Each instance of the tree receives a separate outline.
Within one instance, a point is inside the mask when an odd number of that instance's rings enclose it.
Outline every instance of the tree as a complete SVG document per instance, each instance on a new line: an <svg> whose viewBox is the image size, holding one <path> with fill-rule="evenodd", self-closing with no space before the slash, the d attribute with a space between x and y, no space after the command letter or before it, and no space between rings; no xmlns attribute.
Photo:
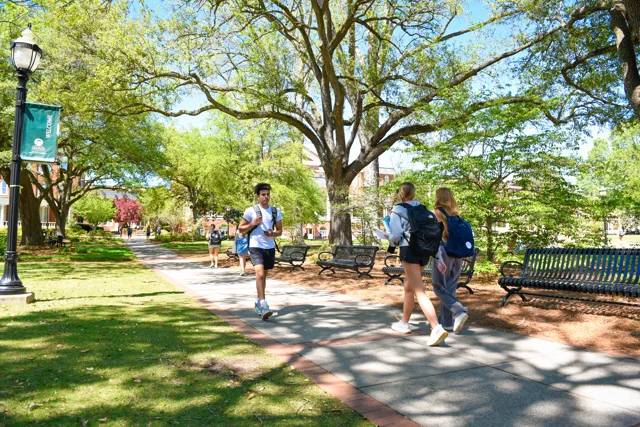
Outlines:
<svg viewBox="0 0 640 427"><path fill-rule="evenodd" d="M75 212L89 223L95 231L98 224L102 222L106 222L112 220L116 211L113 201L96 195L89 194L85 196L76 203L74 207Z"/></svg>
<svg viewBox="0 0 640 427"><path fill-rule="evenodd" d="M124 195L123 197L114 199L114 203L116 210L114 218L117 223L124 224L137 223L142 220L143 210L142 206L139 202Z"/></svg>
<svg viewBox="0 0 640 427"><path fill-rule="evenodd" d="M546 41L533 48L528 56L523 58L520 65L525 72L523 82L535 88L535 92L552 99L572 117L584 117L598 118L601 124L612 119L616 122L627 120L635 114L636 119L640 118L640 75L638 71L638 58L637 47L640 43L640 0L609 0L581 1L575 2L546 2L535 5L531 10L531 19L537 23L539 28L547 28L551 19L569 23L573 19L572 24L566 26L567 31L557 32L548 37ZM576 96L586 100L581 106L572 105L568 100Z"/></svg>
<svg viewBox="0 0 640 427"><path fill-rule="evenodd" d="M143 208L143 219L148 222L153 222L156 229L159 225L160 219L167 203L173 196L167 188L160 186L158 187L153 187L145 189L142 191L138 199Z"/></svg>
<svg viewBox="0 0 640 427"><path fill-rule="evenodd" d="M482 246L486 248L487 258L494 261L498 249L520 242L527 246L545 247L558 242L561 234L579 241L584 231L578 214L584 211L587 202L567 180L567 176L575 176L579 164L573 152L577 149L577 141L560 132L539 126L543 115L540 111L514 105L506 107L488 109L477 116L475 120L452 128L442 134L442 139L416 149L420 154L419 160L425 165L425 171L416 172L411 178L418 181L418 186L432 204L435 188L446 185L453 189L463 214L471 223ZM508 233L497 233L494 228L501 223L511 225Z"/></svg>
<svg viewBox="0 0 640 427"><path fill-rule="evenodd" d="M463 2L432 3L382 0L339 2L315 0L309 2L285 1L254 2L239 0L221 3L196 1L181 2L173 16L158 18L156 36L152 44L143 36L134 41L136 55L116 50L109 51L110 59L130 66L134 80L129 87L145 95L165 88L162 93L201 93L206 99L206 105L192 110L173 110L166 107L166 96L154 103L139 101L113 113L122 114L157 112L167 116L194 115L215 109L240 120L267 119L282 122L298 130L316 149L326 176L328 196L331 203L331 243L351 242L351 227L348 205L348 187L362 169L399 141L412 141L418 135L436 132L452 124L468 121L476 112L493 106L520 103L541 106L545 100L523 85L521 93L502 84L506 75L519 75L511 65L531 47L544 43L553 35L570 29L587 16L578 9L567 10L556 20L557 14L546 14L544 24L532 30L530 18L538 6L537 2L497 2L490 5L490 17L477 23L464 13ZM547 117L558 123L574 118L561 104L545 110ZM492 43L474 46L466 40L492 33ZM449 29L454 21L469 22L468 26L459 30ZM580 106L583 97L579 93L569 99ZM507 25L511 31L501 31Z"/></svg>
<svg viewBox="0 0 640 427"><path fill-rule="evenodd" d="M55 167L44 165L40 169L30 168L31 181L48 204L55 217L57 232L63 234L72 205L88 193L107 188L133 188L145 181L149 173L162 163L162 126L145 115L133 117L107 117L97 110L101 108L116 108L131 102L130 93L120 90L118 81L125 78L122 67L115 63L105 64L95 58L95 52L111 44L118 43L119 33L132 29L125 18L128 12L125 2L118 2L105 9L103 1L71 2L64 5L51 1L37 17L41 28L39 44L46 51L47 63L39 72L39 80L29 95L40 102L63 105L61 117L61 134L58 141L58 153L61 163ZM76 49L77 39L90 41L86 51Z"/></svg>

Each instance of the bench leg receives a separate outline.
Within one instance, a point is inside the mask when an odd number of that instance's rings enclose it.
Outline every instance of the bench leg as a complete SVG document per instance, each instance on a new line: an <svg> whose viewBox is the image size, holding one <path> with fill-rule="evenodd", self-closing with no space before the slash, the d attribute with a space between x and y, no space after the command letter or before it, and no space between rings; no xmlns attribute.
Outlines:
<svg viewBox="0 0 640 427"><path fill-rule="evenodd" d="M307 271L300 265L292 265L291 269L290 267L290 272L292 272L296 270L297 269L301 269L303 271Z"/></svg>
<svg viewBox="0 0 640 427"><path fill-rule="evenodd" d="M521 289L521 288L512 289L505 288L503 289L507 290L507 294L503 297L501 306L505 306L505 305L507 301L511 296L515 294L519 295L522 300L523 301L527 301L526 297L520 293Z"/></svg>
<svg viewBox="0 0 640 427"><path fill-rule="evenodd" d="M386 281L384 285L386 286L394 280L398 280L402 283L400 284L404 284L404 279L402 279L401 275L391 275Z"/></svg>
<svg viewBox="0 0 640 427"><path fill-rule="evenodd" d="M331 272L335 274L335 271L331 268L330 267L328 268L323 267L321 271L317 274L320 276L324 271L328 270L333 271Z"/></svg>
<svg viewBox="0 0 640 427"><path fill-rule="evenodd" d="M474 294L474 291L467 285L469 284L464 283L460 283L457 285L457 289L463 288L467 290L470 294Z"/></svg>
<svg viewBox="0 0 640 427"><path fill-rule="evenodd" d="M368 273L370 272L359 272L358 270L357 275L357 276L355 280L359 280L358 279L363 276L367 276L372 279L374 278Z"/></svg>

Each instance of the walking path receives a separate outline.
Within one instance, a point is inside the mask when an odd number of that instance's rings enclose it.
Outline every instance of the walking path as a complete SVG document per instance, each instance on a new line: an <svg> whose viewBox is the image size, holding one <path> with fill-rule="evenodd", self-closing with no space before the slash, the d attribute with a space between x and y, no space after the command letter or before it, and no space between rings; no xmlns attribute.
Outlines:
<svg viewBox="0 0 640 427"><path fill-rule="evenodd" d="M347 296L268 279L267 298L275 314L267 321L263 321L254 314L255 289L254 276L240 277L237 270L207 268L204 264L187 260L166 249L139 239L127 242L140 260L220 316L238 330L305 374L330 394L334 395L378 425L479 426L617 426L628 427L640 425L640 362L635 359L616 357L530 337L473 326L458 335L451 334L442 347L426 347L428 327L423 317L412 318L413 335L397 335L388 328L400 310L391 307L356 300ZM331 280L329 275L317 280Z"/></svg>

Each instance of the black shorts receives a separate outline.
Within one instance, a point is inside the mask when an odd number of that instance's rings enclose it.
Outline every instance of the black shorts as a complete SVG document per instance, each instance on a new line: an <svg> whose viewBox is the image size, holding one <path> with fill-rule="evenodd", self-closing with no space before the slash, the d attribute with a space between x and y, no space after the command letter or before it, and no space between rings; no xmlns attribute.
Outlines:
<svg viewBox="0 0 640 427"><path fill-rule="evenodd" d="M425 257L416 257L412 252L410 246L401 246L400 249L400 260L407 263L414 264L418 264L421 266L425 266L429 262L430 258L429 256Z"/></svg>
<svg viewBox="0 0 640 427"><path fill-rule="evenodd" d="M253 265L263 265L265 270L269 270L274 268L275 254L275 248L270 249L256 248L249 248L251 259Z"/></svg>

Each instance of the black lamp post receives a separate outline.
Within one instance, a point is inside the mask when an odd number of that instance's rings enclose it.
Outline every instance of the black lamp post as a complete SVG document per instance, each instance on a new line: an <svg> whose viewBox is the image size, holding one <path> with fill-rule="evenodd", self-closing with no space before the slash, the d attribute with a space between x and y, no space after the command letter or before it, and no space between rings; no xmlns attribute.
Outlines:
<svg viewBox="0 0 640 427"><path fill-rule="evenodd" d="M21 161L20 157L27 90L27 82L31 74L37 69L43 52L36 44L35 38L30 25L28 29L24 30L21 37L11 43L11 57L18 79L15 117L10 180L10 193L8 222L7 245L4 257L5 261L3 277L0 281L0 295L6 295L25 294L26 290L18 276L17 267L17 252L18 208L20 189L20 181Z"/></svg>
<svg viewBox="0 0 640 427"><path fill-rule="evenodd" d="M605 198L607 194L607 189L603 187L602 187L600 188L599 189L599 195L601 196L601 200L603 205L603 234L604 248L608 247L607 220L607 216Z"/></svg>

